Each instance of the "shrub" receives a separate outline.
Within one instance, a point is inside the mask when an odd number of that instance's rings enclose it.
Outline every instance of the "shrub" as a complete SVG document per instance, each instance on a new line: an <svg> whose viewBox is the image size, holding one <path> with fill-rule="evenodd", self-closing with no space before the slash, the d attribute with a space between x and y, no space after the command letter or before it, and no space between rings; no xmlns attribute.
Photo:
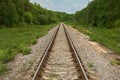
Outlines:
<svg viewBox="0 0 120 80"><path fill-rule="evenodd" d="M32 23L32 19L33 17L31 12L25 12L24 15L24 19L26 23L30 23L31 24Z"/></svg>
<svg viewBox="0 0 120 80"><path fill-rule="evenodd" d="M38 40L34 39L31 41L31 45L32 43L33 45L37 43L37 41Z"/></svg>
<svg viewBox="0 0 120 80"><path fill-rule="evenodd" d="M25 55L30 54L31 50L31 48L25 47L22 49L22 54Z"/></svg>
<svg viewBox="0 0 120 80"><path fill-rule="evenodd" d="M46 16L40 15L39 17L39 21L41 25L49 24L48 23L48 18Z"/></svg>
<svg viewBox="0 0 120 80"><path fill-rule="evenodd" d="M19 44L18 46L18 50L17 50L19 53L23 53L22 52L24 45L23 44Z"/></svg>

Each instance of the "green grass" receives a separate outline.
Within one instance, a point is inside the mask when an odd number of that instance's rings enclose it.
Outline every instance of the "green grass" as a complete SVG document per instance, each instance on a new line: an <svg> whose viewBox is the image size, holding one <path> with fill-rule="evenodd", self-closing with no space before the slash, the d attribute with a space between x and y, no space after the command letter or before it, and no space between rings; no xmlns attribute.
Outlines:
<svg viewBox="0 0 120 80"><path fill-rule="evenodd" d="M20 27L4 28L0 28L0 75L2 75L9 70L11 70L4 64L12 60L14 60L16 54L18 53L22 53L24 55L30 54L31 50L29 47L31 45L33 45L37 43L37 39L40 37L44 36L50 29L56 26L56 24L53 24L49 25L27 25L24 27L20 26L22 27L18 26ZM0 27L2 27L1 25Z"/></svg>
<svg viewBox="0 0 120 80"><path fill-rule="evenodd" d="M96 41L101 44L105 46L114 51L116 51L114 52L120 55L120 28L115 28L109 29L101 27L102 28L98 27L91 27L91 30L87 31L85 26L76 25L78 26L74 25L72 25L73 27L86 34L90 36L90 38L92 41Z"/></svg>
<svg viewBox="0 0 120 80"><path fill-rule="evenodd" d="M18 26L20 27L5 28L1 28L0 31L0 61L2 61L4 63L8 62L14 59L15 55L20 52L21 52L26 55L27 54L29 54L31 50L29 47L31 44L35 44L37 43L37 39L40 37L45 36L43 35L47 34L48 30L49 30L54 27L56 26L56 24L53 24L49 25L28 25L24 27L20 26L22 27Z"/></svg>
<svg viewBox="0 0 120 80"><path fill-rule="evenodd" d="M2 63L6 63L14 59L15 54L13 54L13 52L9 50L5 49L7 50L0 50L0 61L2 61Z"/></svg>

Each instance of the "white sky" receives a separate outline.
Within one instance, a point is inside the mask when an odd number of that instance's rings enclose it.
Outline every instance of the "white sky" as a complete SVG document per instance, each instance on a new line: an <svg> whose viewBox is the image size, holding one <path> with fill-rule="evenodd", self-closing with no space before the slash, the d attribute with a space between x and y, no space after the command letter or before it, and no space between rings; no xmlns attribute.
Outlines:
<svg viewBox="0 0 120 80"><path fill-rule="evenodd" d="M31 2L35 2L41 5L41 6L50 10L64 12L69 13L72 14L70 13L75 13L77 11L82 9L88 5L88 0L30 0ZM93 0L89 0L89 2L91 1Z"/></svg>

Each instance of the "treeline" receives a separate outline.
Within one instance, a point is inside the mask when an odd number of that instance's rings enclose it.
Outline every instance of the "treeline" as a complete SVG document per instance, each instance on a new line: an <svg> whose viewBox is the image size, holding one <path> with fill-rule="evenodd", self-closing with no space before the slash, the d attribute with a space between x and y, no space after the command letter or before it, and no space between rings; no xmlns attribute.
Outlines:
<svg viewBox="0 0 120 80"><path fill-rule="evenodd" d="M55 12L42 8L39 4L33 3L35 4L29 2L31 1L28 0L0 0L0 25L4 25L9 27L15 25L25 24L25 23L29 24L42 25L46 24L55 23L60 21L64 21L63 22L67 20L65 19L68 19L70 15L69 15L65 13L59 12Z"/></svg>
<svg viewBox="0 0 120 80"><path fill-rule="evenodd" d="M103 26L109 28L116 27L120 27L120 0L93 0L87 7L80 11L76 12L75 16L76 18L77 23L80 24L87 24L87 23L92 26L97 26L101 27Z"/></svg>

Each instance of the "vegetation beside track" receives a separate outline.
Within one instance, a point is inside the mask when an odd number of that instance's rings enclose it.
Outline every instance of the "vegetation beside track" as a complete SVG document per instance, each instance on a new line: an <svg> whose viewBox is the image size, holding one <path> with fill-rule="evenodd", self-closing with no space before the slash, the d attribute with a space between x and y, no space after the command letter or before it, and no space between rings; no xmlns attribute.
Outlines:
<svg viewBox="0 0 120 80"><path fill-rule="evenodd" d="M16 54L18 53L22 53L24 55L29 54L31 50L29 47L29 46L37 43L37 39L40 37L44 36L50 29L56 26L56 24L52 24L50 25L27 25L24 27L20 27L4 28L0 29L0 63L1 61L0 66L0 74L1 74L8 70L8 69L2 66L6 66L4 64L14 59Z"/></svg>
<svg viewBox="0 0 120 80"><path fill-rule="evenodd" d="M113 29L104 28L96 27L92 27L88 30L86 30L86 26L79 25L75 25L71 24L74 28L78 29L79 31L84 33L90 36L90 39L93 41L95 41L101 44L114 51L116 51L114 52L120 55L120 28L111 28Z"/></svg>

